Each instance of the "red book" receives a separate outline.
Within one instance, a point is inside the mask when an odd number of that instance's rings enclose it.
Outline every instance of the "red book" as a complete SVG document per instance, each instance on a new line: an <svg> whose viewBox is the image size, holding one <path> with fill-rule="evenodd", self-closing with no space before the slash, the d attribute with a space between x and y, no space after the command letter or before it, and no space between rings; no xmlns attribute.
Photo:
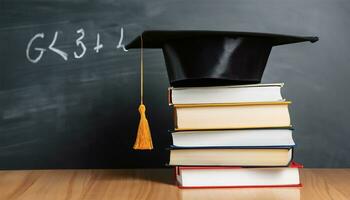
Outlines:
<svg viewBox="0 0 350 200"><path fill-rule="evenodd" d="M300 163L293 162L287 167L220 167L176 167L175 170L178 187L183 188L246 188L269 187L300 187L301 185L299 175L299 168L303 167Z"/></svg>

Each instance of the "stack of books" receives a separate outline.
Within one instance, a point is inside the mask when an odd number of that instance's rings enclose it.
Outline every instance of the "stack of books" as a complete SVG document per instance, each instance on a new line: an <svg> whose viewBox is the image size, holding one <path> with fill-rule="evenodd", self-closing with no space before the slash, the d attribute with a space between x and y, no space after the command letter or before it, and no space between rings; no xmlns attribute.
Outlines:
<svg viewBox="0 0 350 200"><path fill-rule="evenodd" d="M288 107L291 102L282 99L281 90L284 84L256 84L254 85L219 86L203 87L169 88L169 104L174 108L174 125L175 129L172 133L173 144L170 150L170 158L169 165L176 166L176 176L179 187L185 188L228 187L259 187L300 186L299 171L301 165L292 161L294 143L292 133L291 122Z"/></svg>

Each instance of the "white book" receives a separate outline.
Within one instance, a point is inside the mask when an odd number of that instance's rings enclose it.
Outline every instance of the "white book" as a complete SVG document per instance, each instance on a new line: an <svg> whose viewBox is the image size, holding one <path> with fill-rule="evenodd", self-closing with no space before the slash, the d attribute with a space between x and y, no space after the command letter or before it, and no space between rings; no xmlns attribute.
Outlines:
<svg viewBox="0 0 350 200"><path fill-rule="evenodd" d="M199 87L173 88L169 88L169 104L213 104L226 103L249 102L264 102L279 101L283 101L281 93L281 87L283 87L282 82L277 84L263 84L245 85L223 86Z"/></svg>
<svg viewBox="0 0 350 200"><path fill-rule="evenodd" d="M300 186L299 167L292 163L292 165L288 167L260 168L243 168L221 167L177 167L177 180L180 187L200 187L198 188L206 187L256 187L285 186Z"/></svg>
<svg viewBox="0 0 350 200"><path fill-rule="evenodd" d="M194 148L199 147L252 147L250 146L259 147L289 146L294 146L295 144L292 137L292 129L238 129L236 130L224 130L202 131L180 131L172 133L173 145L177 147L189 148L194 147Z"/></svg>

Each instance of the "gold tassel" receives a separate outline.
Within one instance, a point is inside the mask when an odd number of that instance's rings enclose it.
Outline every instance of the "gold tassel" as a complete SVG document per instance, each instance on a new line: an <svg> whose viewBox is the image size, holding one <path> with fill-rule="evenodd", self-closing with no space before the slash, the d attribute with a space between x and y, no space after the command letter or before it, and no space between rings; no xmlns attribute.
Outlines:
<svg viewBox="0 0 350 200"><path fill-rule="evenodd" d="M141 100L140 105L138 109L140 114L140 120L138 128L137 135L135 143L133 147L136 150L152 150L153 148L151 133L146 115L145 113L146 109L145 105L143 103L143 75L144 77L143 70L144 67L143 62L143 41L142 34L140 38L141 40L141 47L140 66L141 72L140 70L141 76L141 85L140 83L141 88L140 93L141 93L140 98Z"/></svg>
<svg viewBox="0 0 350 200"><path fill-rule="evenodd" d="M145 110L146 112L146 107L142 104L141 104L138 109L140 113L140 120L138 128L137 137L133 148L136 150L149 150L153 149L153 146L151 134L147 118L146 117Z"/></svg>

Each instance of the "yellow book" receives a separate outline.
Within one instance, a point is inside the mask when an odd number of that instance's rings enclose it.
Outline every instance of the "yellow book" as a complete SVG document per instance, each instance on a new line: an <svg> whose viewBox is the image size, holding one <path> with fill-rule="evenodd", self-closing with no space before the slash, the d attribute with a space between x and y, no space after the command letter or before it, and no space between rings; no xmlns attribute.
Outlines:
<svg viewBox="0 0 350 200"><path fill-rule="evenodd" d="M288 165L292 158L293 152L292 148L287 148L283 149L172 149L170 152L170 160L169 165L194 166L227 166L225 165L232 166L284 166Z"/></svg>
<svg viewBox="0 0 350 200"><path fill-rule="evenodd" d="M292 126L291 125L288 106L291 102L287 101L282 101L278 102L263 102L243 103L221 104L190 104L174 105L174 118L175 130L199 130L222 129L231 129L254 128L288 127Z"/></svg>

